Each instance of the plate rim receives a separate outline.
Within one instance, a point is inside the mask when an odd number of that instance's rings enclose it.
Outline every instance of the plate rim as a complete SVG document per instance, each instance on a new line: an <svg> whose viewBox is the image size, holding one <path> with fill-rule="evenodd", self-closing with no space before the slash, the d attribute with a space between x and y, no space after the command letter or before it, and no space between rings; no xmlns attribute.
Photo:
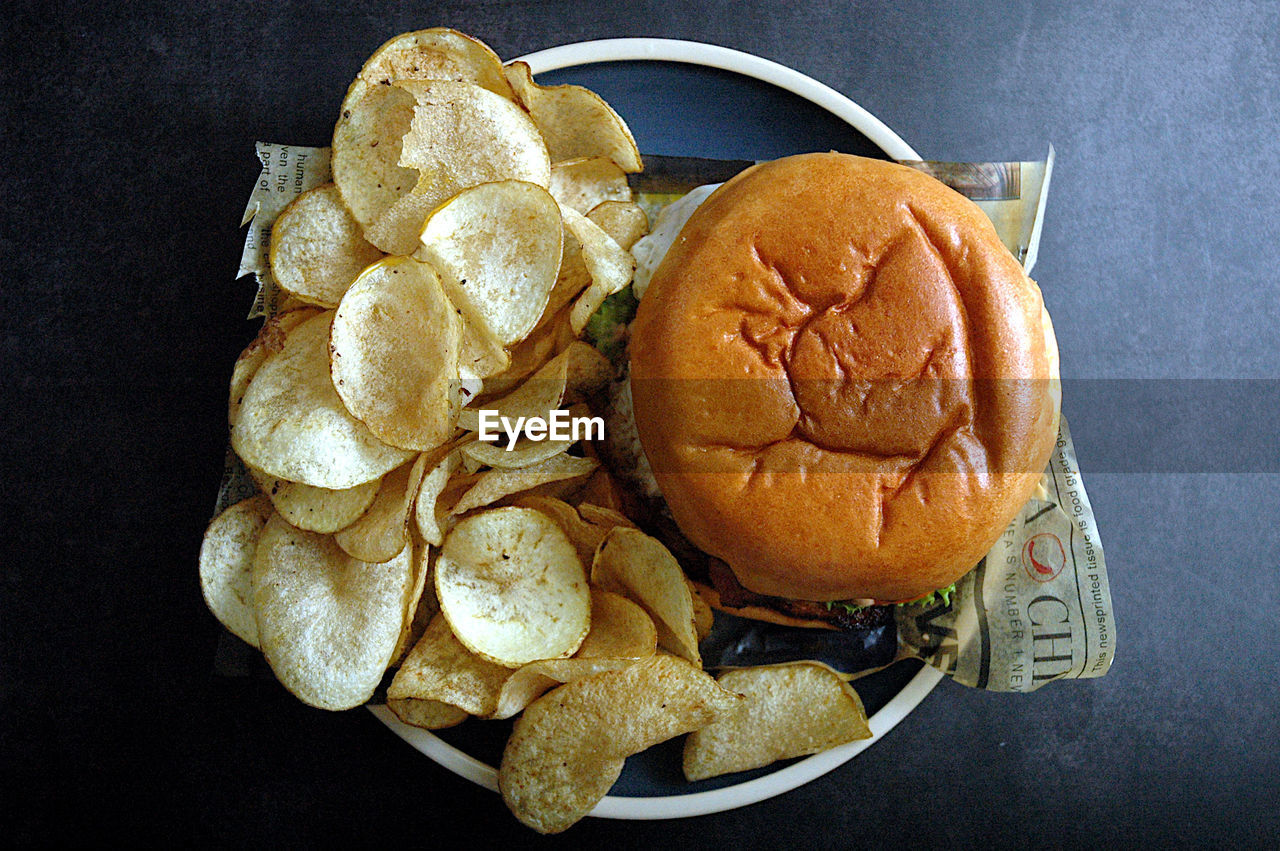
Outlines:
<svg viewBox="0 0 1280 851"><path fill-rule="evenodd" d="M851 125L892 158L898 160L920 160L920 156L907 142L874 115L838 91L792 68L750 53L709 43L675 39L632 37L575 42L530 53L512 60L528 62L533 74L590 64L629 61L661 61L704 66L734 72L772 84L799 96L830 112Z"/></svg>
<svg viewBox="0 0 1280 851"><path fill-rule="evenodd" d="M884 123L843 94L797 70L753 54L713 44L685 40L637 37L574 42L530 53L511 61L526 61L534 74L604 62L655 61L697 65L738 73L779 87L811 102L847 122L893 159L920 160L915 150ZM670 796L637 797L606 795L588 815L601 818L646 820L689 817L727 811L781 795L828 773L879 741L919 705L945 675L927 663L889 702L868 719L872 737L815 754L762 777L718 789ZM370 712L396 735L442 767L463 778L497 793L497 770L426 730L401 723L386 706L369 706Z"/></svg>

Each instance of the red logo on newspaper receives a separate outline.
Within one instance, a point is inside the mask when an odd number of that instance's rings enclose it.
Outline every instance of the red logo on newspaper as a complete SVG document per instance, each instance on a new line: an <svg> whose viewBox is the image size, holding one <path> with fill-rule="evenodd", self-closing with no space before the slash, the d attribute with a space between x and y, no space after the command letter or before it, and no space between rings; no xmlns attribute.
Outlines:
<svg viewBox="0 0 1280 851"><path fill-rule="evenodd" d="M1028 576L1038 582L1049 582L1056 578L1065 567L1066 556L1063 544L1057 536L1051 533L1039 533L1028 539L1022 548L1022 563Z"/></svg>

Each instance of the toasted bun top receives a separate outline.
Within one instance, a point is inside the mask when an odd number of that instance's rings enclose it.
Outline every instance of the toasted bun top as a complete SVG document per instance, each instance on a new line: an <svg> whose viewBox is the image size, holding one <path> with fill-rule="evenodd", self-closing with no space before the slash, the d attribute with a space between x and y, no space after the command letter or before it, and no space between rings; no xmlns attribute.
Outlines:
<svg viewBox="0 0 1280 851"><path fill-rule="evenodd" d="M728 563L743 586L760 594L812 600L868 598L887 602L914 598L949 584L976 565L1030 495L1045 466L1057 433L1056 359L1040 294L977 206L930 176L897 164L832 153L790 157L750 168L721 187L696 211L653 276L632 328L631 372L637 430L664 496L680 528L696 546Z"/></svg>

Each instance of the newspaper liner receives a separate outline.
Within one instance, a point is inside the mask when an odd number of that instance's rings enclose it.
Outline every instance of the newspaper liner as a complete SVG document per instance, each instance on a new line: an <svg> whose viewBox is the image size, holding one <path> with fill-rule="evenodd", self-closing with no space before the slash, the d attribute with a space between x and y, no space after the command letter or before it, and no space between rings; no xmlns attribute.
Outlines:
<svg viewBox="0 0 1280 851"><path fill-rule="evenodd" d="M1054 453L1035 496L1021 510L985 558L956 584L954 593L925 603L896 606L898 659L917 657L967 686L993 691L1027 692L1053 680L1103 676L1114 658L1115 624L1102 547L1091 506L1083 484L1066 420L1062 417ZM976 164L916 162L904 163L932 174L974 200L994 222L1002 239L1029 272L1035 264L1054 155L1052 147L1045 161ZM257 143L262 169L241 222L249 225L238 276L254 274L259 286L249 318L271 316L280 304L281 292L272 278L267 260L271 225L284 207L302 192L330 181L329 149ZM648 172L637 176L638 200L654 222L662 210L698 185L723 178L727 163L717 161L646 157ZM230 449L217 503L217 511L253 493L256 487ZM673 185L668 174L680 172L679 185ZM661 172L664 159L669 166L665 184ZM851 677L872 672L844 671Z"/></svg>
<svg viewBox="0 0 1280 851"><path fill-rule="evenodd" d="M279 306L281 291L272 277L268 260L271 228L279 215L299 194L331 181L330 149L282 145L258 142L256 150L262 169L246 207L241 224L248 227L237 278L253 273L259 285L248 319L275 315Z"/></svg>

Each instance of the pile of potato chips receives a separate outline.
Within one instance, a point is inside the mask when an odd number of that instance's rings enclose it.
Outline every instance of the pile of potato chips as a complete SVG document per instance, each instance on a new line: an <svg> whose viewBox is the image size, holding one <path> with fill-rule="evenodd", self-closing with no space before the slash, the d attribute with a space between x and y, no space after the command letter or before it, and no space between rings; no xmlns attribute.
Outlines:
<svg viewBox="0 0 1280 851"><path fill-rule="evenodd" d="M618 512L617 490L589 447L570 440L521 440L510 448L477 440L479 408L528 418L564 408L577 414L614 377L611 363L578 336L605 298L627 286L635 266L629 248L648 228L625 177L643 166L623 120L596 94L577 86L539 87L524 63L505 65L484 44L450 29L398 35L369 58L346 95L333 137L333 183L303 193L274 222L270 250L272 276L290 296L234 365L229 408L232 446L262 491L213 519L200 554L200 579L209 608L230 631L260 650L282 684L307 704L336 711L365 704L393 668L386 704L406 723L428 728L521 714L502 760L499 787L516 817L541 832L561 831L589 812L617 779L626 756L690 730L685 762L691 780L756 766L870 735L858 696L828 668L804 664L728 672L718 682L702 670L698 647L713 617L666 548Z"/></svg>

